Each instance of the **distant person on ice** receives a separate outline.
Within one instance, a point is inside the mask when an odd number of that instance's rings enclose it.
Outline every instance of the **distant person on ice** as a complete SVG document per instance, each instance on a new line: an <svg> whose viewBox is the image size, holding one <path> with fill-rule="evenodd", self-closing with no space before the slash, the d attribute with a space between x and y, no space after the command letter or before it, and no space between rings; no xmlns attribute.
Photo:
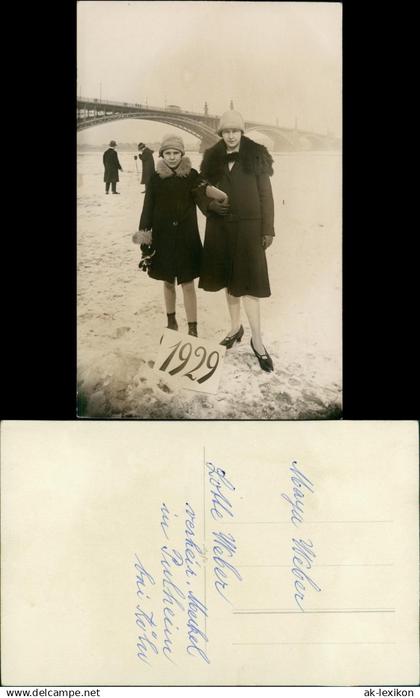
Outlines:
<svg viewBox="0 0 420 698"><path fill-rule="evenodd" d="M164 300L167 317L167 328L175 330L179 330L176 318L176 283L182 286L184 304L188 326L188 335L197 336L197 303L194 279L199 277L202 248L197 221L195 197L195 190L201 181L199 174L191 165L190 159L185 156L185 148L182 138L169 134L163 138L159 151L159 158L156 169L148 184L139 225L139 230L133 237L133 242L141 245L143 258L139 266L147 271L151 278L163 281Z"/></svg>
<svg viewBox="0 0 420 698"><path fill-rule="evenodd" d="M220 343L228 349L241 340L244 332L240 317L241 299L251 330L251 347L262 370L269 372L273 370L273 363L262 341L259 299L271 296L265 250L272 244L274 233L274 206L270 178L273 173L271 156L265 147L244 136L244 120L240 113L230 109L222 115L217 132L221 140L205 151L201 167L201 174L206 181L220 189L228 195L228 204L207 200L205 237L199 287L211 293L225 288L231 326L229 333Z"/></svg>
<svg viewBox="0 0 420 698"><path fill-rule="evenodd" d="M111 139L108 149L103 153L104 175L104 181L106 186L105 193L109 195L109 189L111 184L113 194L120 194L116 190L116 184L119 180L119 176L118 171L122 169L115 149L117 145L115 141Z"/></svg>
<svg viewBox="0 0 420 698"><path fill-rule="evenodd" d="M153 155L153 151L149 148L143 143L139 143L138 146L139 155L138 156L142 162L142 175L141 184L144 184L144 189L142 193L146 192L148 183L155 172L155 167ZM134 156L136 160L137 156Z"/></svg>

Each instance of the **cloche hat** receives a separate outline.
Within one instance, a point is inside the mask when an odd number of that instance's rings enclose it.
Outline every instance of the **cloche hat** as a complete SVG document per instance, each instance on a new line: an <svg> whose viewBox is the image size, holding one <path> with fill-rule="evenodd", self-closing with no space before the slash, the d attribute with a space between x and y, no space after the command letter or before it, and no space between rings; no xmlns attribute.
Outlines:
<svg viewBox="0 0 420 698"><path fill-rule="evenodd" d="M172 134L168 134L162 138L162 142L159 149L159 155L161 156L165 150L172 149L179 150L184 156L185 152L185 147L182 138L176 135Z"/></svg>
<svg viewBox="0 0 420 698"><path fill-rule="evenodd" d="M230 129L241 130L243 133L245 130L245 126L244 121L242 115L238 112L234 110L229 110L222 114L217 131L218 135L221 136L224 129Z"/></svg>

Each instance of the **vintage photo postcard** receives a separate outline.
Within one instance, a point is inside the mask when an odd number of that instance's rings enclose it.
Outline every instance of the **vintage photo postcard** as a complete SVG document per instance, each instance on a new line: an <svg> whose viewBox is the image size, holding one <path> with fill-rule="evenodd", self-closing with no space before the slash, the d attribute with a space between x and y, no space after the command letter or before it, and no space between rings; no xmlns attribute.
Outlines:
<svg viewBox="0 0 420 698"><path fill-rule="evenodd" d="M77 2L77 412L78 418L199 420L203 419L338 420L342 413L342 139L342 3L304 2L179 1L165 2L143 0L108 2Z"/></svg>
<svg viewBox="0 0 420 698"><path fill-rule="evenodd" d="M122 686L199 685L416 685L419 669L418 548L418 425L414 422L274 421L170 421L164 428L155 421L78 421L66 422L4 422L2 428L2 675L4 685L117 685Z"/></svg>

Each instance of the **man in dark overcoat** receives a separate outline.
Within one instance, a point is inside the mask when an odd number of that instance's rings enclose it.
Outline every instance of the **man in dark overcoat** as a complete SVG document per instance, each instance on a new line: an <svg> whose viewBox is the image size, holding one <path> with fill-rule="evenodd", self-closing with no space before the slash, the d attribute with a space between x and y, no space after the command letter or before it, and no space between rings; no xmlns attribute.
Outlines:
<svg viewBox="0 0 420 698"><path fill-rule="evenodd" d="M155 171L155 165L153 155L153 151L149 148L143 143L138 143L139 158L142 162L142 176L141 183L144 184L144 189L142 193L145 193L150 180L153 175Z"/></svg>
<svg viewBox="0 0 420 698"><path fill-rule="evenodd" d="M111 139L108 149L103 153L104 175L104 180L106 187L105 193L109 195L109 189L111 184L113 194L120 194L116 190L116 184L119 180L118 171L122 169L115 149L117 145L115 141Z"/></svg>

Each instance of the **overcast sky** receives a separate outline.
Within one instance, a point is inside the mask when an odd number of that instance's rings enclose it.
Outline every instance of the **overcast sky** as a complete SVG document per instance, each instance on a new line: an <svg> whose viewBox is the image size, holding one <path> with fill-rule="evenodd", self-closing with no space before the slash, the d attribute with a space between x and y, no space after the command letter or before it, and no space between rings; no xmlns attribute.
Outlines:
<svg viewBox="0 0 420 698"><path fill-rule="evenodd" d="M144 103L154 106L176 104L188 110L202 111L207 100L210 113L220 114L229 108L230 99L246 119L262 121L292 127L297 116L299 128L326 133L327 128L341 136L341 5L337 3L307 3L212 1L168 1L146 0L109 2L82 0L78 3L78 95L113 100ZM144 121L124 121L87 130L78 134L81 142L102 143L113 137L120 141L157 140L172 127ZM194 138L184 134L188 142Z"/></svg>

